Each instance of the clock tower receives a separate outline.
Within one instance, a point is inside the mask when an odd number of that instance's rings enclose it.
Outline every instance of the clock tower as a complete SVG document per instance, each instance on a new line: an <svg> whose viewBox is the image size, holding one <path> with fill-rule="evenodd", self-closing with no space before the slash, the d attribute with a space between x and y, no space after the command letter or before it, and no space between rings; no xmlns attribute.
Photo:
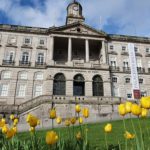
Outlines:
<svg viewBox="0 0 150 150"><path fill-rule="evenodd" d="M84 22L85 19L82 14L82 7L80 3L75 0L73 2L68 5L67 9L67 13L66 24L71 24L77 22Z"/></svg>

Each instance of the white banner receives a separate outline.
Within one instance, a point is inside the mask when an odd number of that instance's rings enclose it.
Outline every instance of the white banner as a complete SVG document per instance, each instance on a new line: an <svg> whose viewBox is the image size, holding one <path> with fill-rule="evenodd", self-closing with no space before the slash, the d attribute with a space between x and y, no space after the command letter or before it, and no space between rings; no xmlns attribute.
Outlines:
<svg viewBox="0 0 150 150"><path fill-rule="evenodd" d="M128 46L129 56L131 71L131 75L132 89L135 90L139 90L139 83L137 69L137 65L136 58L135 54L134 45L133 43L129 43Z"/></svg>

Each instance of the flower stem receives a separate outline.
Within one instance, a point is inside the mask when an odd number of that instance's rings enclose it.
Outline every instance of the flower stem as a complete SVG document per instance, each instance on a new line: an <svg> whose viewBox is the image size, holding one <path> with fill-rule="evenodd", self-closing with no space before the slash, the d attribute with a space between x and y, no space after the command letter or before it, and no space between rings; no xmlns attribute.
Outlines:
<svg viewBox="0 0 150 150"><path fill-rule="evenodd" d="M142 133L143 135L141 125L139 117L138 116L138 121L140 132L141 141L143 150L145 150L144 146L143 137Z"/></svg>
<svg viewBox="0 0 150 150"><path fill-rule="evenodd" d="M106 150L108 150L108 146L107 137L107 133L105 133L105 138Z"/></svg>
<svg viewBox="0 0 150 150"><path fill-rule="evenodd" d="M135 129L135 127L130 113L130 119L133 130L135 135L136 142L135 146L136 144L137 150L140 150L139 139L138 141L137 133Z"/></svg>
<svg viewBox="0 0 150 150"><path fill-rule="evenodd" d="M127 131L126 129L125 120L123 116L123 120L124 130ZM127 150L127 139L125 139L125 150Z"/></svg>

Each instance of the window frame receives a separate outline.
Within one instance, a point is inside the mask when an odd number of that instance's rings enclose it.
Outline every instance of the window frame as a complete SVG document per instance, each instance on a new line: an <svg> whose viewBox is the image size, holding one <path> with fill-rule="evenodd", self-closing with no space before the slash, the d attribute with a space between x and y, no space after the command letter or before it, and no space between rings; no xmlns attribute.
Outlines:
<svg viewBox="0 0 150 150"><path fill-rule="evenodd" d="M42 95L43 93L43 85L41 84L35 84L34 87L34 97L37 97ZM37 90L38 85L41 89L39 90ZM41 94L36 94L39 93Z"/></svg>
<svg viewBox="0 0 150 150"><path fill-rule="evenodd" d="M26 88L27 88L26 84L18 84L17 91L17 97L25 97L26 95ZM24 85L24 89L20 89L22 85L23 87Z"/></svg>
<svg viewBox="0 0 150 150"><path fill-rule="evenodd" d="M5 97L8 96L9 88L9 84L4 84L6 83L0 85L0 95L1 97ZM6 89L8 90L5 90L3 89L5 85L6 86L8 87Z"/></svg>

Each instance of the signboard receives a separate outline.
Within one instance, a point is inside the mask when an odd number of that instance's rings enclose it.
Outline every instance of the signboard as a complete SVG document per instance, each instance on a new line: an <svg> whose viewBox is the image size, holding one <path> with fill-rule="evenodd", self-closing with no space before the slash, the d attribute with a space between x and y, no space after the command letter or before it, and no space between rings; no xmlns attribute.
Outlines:
<svg viewBox="0 0 150 150"><path fill-rule="evenodd" d="M128 45L129 56L131 71L131 78L132 86L133 94L134 98L139 99L140 97L140 92L139 83L137 69L137 65L135 53L134 46L134 44L130 43Z"/></svg>

